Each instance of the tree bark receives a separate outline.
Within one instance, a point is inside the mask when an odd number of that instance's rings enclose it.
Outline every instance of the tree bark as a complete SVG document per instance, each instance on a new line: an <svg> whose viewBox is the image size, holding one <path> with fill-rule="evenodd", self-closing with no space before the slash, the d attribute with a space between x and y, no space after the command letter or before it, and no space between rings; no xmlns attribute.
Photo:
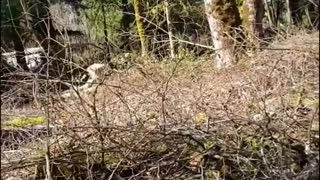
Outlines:
<svg viewBox="0 0 320 180"><path fill-rule="evenodd" d="M215 61L216 61L216 65L218 69L230 67L234 63L236 62L236 57L234 53L234 41L231 36L232 36L233 28L237 27L241 24L240 15L238 9L237 9L235 0L204 0L207 17L211 33L212 39L213 44L215 49L217 49Z"/></svg>
<svg viewBox="0 0 320 180"><path fill-rule="evenodd" d="M175 58L174 46L173 39L172 29L171 25L170 16L169 4L168 4L167 0L165 0L165 8L166 16L167 26L169 39L170 47L170 52L171 58Z"/></svg>
<svg viewBox="0 0 320 180"><path fill-rule="evenodd" d="M102 5L101 9L102 7L103 17L103 25L104 39L105 53L104 51L105 60L108 64L109 63L111 62L110 47L108 35L107 24L106 15L105 8L105 4L100 4Z"/></svg>
<svg viewBox="0 0 320 180"><path fill-rule="evenodd" d="M140 8L141 6L141 1L139 0L133 0L133 2L135 14L136 27L138 35L139 35L141 46L141 52L142 56L145 56L147 53L147 43L145 35L145 32L142 19L141 16Z"/></svg>
<svg viewBox="0 0 320 180"><path fill-rule="evenodd" d="M287 11L286 16L287 16L286 19L287 17L287 21L289 28L291 26L292 22L291 14L292 14L290 6L291 2L290 4L290 0L286 0L286 4L287 8L286 6Z"/></svg>
<svg viewBox="0 0 320 180"><path fill-rule="evenodd" d="M263 39L263 27L262 22L264 15L264 4L263 0L245 0L243 6L244 15L243 16L243 25L246 29L248 33L249 42L256 46L259 46L259 39Z"/></svg>

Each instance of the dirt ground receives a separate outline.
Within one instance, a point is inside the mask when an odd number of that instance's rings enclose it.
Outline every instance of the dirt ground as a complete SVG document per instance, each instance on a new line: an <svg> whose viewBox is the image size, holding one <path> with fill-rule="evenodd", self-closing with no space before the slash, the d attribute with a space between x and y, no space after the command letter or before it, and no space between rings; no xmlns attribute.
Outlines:
<svg viewBox="0 0 320 180"><path fill-rule="evenodd" d="M311 130L320 131L316 124L319 120L318 112L319 102L319 32L310 33L300 32L284 39L279 39L262 51L258 51L240 61L237 66L226 70L217 71L209 57L193 61L181 61L156 63L147 61L127 70L115 72L96 85L95 91L64 99L54 96L50 102L50 123L54 126L61 127L68 130L57 133L57 140L52 146L53 153L60 154L72 151L65 147L59 150L58 146L72 142L75 147L92 151L99 149L97 145L102 143L114 160L111 164L127 162L119 172L129 166L152 179L155 175L153 162L168 163L164 165L157 165L167 170L166 173L159 170L158 174L166 177L168 172L172 178L185 171L180 169L185 166L179 164L182 157L187 158L182 161L196 169L193 173L184 173L190 177L196 177L199 169L204 168L207 172L240 179L251 178L255 176L280 178L284 173L289 177L296 177L307 166L303 165L293 169L291 165L298 166L294 158L301 150L292 150L295 143L304 148L308 147L315 154L317 143L311 143ZM11 110L6 109L1 112L5 116L9 114L30 115L30 111L36 114L40 112L29 107L29 109ZM203 159L210 162L216 162L214 170L207 170L205 164L199 165ZM189 137L194 141L191 149L185 150L190 142L185 142ZM221 160L207 159L217 158L218 153ZM219 164L223 161L229 167ZM178 164L169 164L176 160ZM254 174L252 168L259 173ZM105 131L98 130L101 126ZM200 158L195 158L198 152ZM244 147L245 151L238 150ZM200 151L198 146L203 147Z"/></svg>

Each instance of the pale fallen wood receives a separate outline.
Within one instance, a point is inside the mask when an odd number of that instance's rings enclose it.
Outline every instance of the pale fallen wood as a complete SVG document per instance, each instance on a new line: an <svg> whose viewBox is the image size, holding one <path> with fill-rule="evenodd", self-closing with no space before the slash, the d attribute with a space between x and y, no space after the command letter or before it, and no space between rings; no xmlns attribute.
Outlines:
<svg viewBox="0 0 320 180"><path fill-rule="evenodd" d="M87 71L89 77L87 81L84 85L80 86L71 86L69 90L66 91L60 96L64 98L71 97L72 95L76 95L77 91L80 95L82 93L86 93L94 91L95 89L94 85L96 84L106 76L111 74L112 72L112 70L109 65L105 64L97 63L89 66L86 70L86 73ZM80 79L84 79L86 75L85 75Z"/></svg>

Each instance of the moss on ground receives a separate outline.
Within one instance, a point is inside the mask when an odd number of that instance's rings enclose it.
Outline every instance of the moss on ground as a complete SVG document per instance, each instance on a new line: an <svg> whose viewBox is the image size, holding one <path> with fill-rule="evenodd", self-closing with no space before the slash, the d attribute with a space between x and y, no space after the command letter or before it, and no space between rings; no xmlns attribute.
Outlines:
<svg viewBox="0 0 320 180"><path fill-rule="evenodd" d="M42 116L38 116L34 117L26 117L20 118L22 117L12 119L12 120L5 121L2 125L4 127L26 127L36 125L40 125L45 123L46 122L46 118Z"/></svg>

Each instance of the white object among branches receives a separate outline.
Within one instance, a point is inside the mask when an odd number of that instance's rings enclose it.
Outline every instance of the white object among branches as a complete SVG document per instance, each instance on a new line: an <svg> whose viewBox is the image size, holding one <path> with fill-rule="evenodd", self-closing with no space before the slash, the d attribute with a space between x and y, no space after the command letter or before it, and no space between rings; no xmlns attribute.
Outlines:
<svg viewBox="0 0 320 180"><path fill-rule="evenodd" d="M24 50L25 56L26 54L25 58L28 69L32 71L36 69L43 63L41 57L42 57L44 53L44 49L41 47L37 47L35 48L28 48ZM18 64L16 56L16 52L15 51L13 52L2 53L2 55L7 63L9 65L15 68L19 68L19 64Z"/></svg>

